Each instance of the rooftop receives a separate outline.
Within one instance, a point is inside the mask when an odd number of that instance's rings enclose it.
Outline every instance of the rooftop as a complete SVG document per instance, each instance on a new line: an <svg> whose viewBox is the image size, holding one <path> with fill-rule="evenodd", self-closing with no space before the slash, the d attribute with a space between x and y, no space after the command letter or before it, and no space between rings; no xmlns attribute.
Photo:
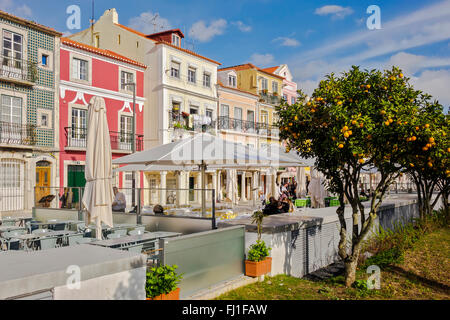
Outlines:
<svg viewBox="0 0 450 320"><path fill-rule="evenodd" d="M35 29L39 30L46 33L54 36L61 37L62 33L59 32L54 29L37 23L33 21L27 20L16 16L1 10L0 11L0 17L4 18L29 27Z"/></svg>
<svg viewBox="0 0 450 320"><path fill-rule="evenodd" d="M61 38L61 43L65 45L80 49L97 54L116 60L124 62L133 65L143 68L147 68L147 66L141 63L121 55L109 50L101 49L92 46L77 42L73 40L66 38Z"/></svg>
<svg viewBox="0 0 450 320"><path fill-rule="evenodd" d="M277 78L282 79L286 79L283 77L272 73L272 72L266 70L272 68L262 69L256 66L251 63L247 63L245 64L234 66L223 68L218 70L219 72L222 71L230 70L232 69L238 71L252 69L265 73Z"/></svg>
<svg viewBox="0 0 450 320"><path fill-rule="evenodd" d="M164 31L163 32L149 35L146 35L143 33L133 29L120 24L115 24L118 26L128 31L155 42L156 45L161 44L167 45L178 50L182 51L197 57L219 65L221 65L221 63L203 56L190 50L175 46L168 42L159 40L153 39L154 36L170 32L175 32L180 29L175 29ZM183 37L185 36L179 31Z"/></svg>

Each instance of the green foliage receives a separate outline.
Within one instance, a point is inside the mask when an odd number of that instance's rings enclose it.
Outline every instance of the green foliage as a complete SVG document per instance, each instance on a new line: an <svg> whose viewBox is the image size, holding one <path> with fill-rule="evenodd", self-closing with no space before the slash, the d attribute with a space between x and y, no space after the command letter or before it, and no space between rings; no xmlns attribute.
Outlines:
<svg viewBox="0 0 450 320"><path fill-rule="evenodd" d="M367 267L371 265L376 265L382 269L387 267L390 265L399 264L403 263L404 255L404 251L397 247L393 247L393 248L383 251L376 255L367 259L365 263L365 267Z"/></svg>
<svg viewBox="0 0 450 320"><path fill-rule="evenodd" d="M368 289L367 285L367 281L365 280L356 280L352 285L352 287L357 289L360 290L367 291Z"/></svg>
<svg viewBox="0 0 450 320"><path fill-rule="evenodd" d="M163 266L157 267L150 269L150 272L147 272L146 289L146 294L147 298L153 298L162 294L167 294L175 290L179 283L182 278L182 275L178 275L175 271L178 267L177 264L172 266Z"/></svg>
<svg viewBox="0 0 450 320"><path fill-rule="evenodd" d="M246 258L250 261L258 262L264 260L267 256L268 258L271 248L266 246L265 242L260 240L257 240L256 244L251 245L248 252L248 257Z"/></svg>

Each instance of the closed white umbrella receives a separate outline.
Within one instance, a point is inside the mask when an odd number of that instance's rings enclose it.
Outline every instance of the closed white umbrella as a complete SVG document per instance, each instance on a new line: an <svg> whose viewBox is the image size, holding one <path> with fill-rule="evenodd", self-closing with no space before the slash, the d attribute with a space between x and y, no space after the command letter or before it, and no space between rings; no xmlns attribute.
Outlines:
<svg viewBox="0 0 450 320"><path fill-rule="evenodd" d="M102 236L102 222L108 226L113 228L112 209L112 203L114 198L112 186L112 159L110 138L108 125L106 115L106 108L104 99L99 97L94 96L91 100L89 106L88 130L85 174L86 184L82 202L87 211L87 224L95 221L96 229L96 235L99 240Z"/></svg>

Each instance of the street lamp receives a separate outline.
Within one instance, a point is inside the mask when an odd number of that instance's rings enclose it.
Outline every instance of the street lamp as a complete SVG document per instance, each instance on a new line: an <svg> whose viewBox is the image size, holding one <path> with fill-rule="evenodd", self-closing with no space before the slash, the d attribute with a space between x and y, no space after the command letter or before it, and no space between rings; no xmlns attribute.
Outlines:
<svg viewBox="0 0 450 320"><path fill-rule="evenodd" d="M128 83L121 84L125 87L132 86L133 88L133 110L132 131L132 140L131 138L132 144L132 153L136 153L136 118L135 114L136 96L136 84L135 82L132 82ZM135 204L135 190L136 186L135 175L135 171L132 171L132 205L134 208Z"/></svg>

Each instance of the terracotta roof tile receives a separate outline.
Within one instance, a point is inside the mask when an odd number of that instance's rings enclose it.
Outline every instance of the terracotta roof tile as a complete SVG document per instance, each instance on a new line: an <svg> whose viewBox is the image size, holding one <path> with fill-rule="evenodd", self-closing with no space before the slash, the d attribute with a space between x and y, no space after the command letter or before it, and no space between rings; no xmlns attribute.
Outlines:
<svg viewBox="0 0 450 320"><path fill-rule="evenodd" d="M150 34L145 37L150 37L150 38L164 34L173 33L177 33L183 38L185 37L183 33L182 33L180 29L170 29L172 30L167 30L151 34Z"/></svg>
<svg viewBox="0 0 450 320"><path fill-rule="evenodd" d="M88 45L81 43L75 41L67 38L61 38L61 43L65 45L73 47L94 53L113 59L137 66L143 68L147 68L147 66L141 63L116 53L109 50L101 49Z"/></svg>
<svg viewBox="0 0 450 320"><path fill-rule="evenodd" d="M209 61L218 65L220 65L222 64L214 60L207 58L196 53L190 50L179 47L164 41L159 41L155 43L158 44L156 45L161 44L167 45L171 47L179 50L190 54L205 60Z"/></svg>
<svg viewBox="0 0 450 320"><path fill-rule="evenodd" d="M274 73L279 67L280 66L276 66L274 67L267 68L261 69L265 71L266 71L270 73Z"/></svg>
<svg viewBox="0 0 450 320"><path fill-rule="evenodd" d="M2 16L6 18L22 24L27 25L31 27L53 35L56 36L61 37L62 33L59 32L54 29L40 24L33 21L28 20L14 15L1 10L0 11L0 16Z"/></svg>
<svg viewBox="0 0 450 320"><path fill-rule="evenodd" d="M270 75L276 77L280 79L286 79L283 77L272 73L272 72L266 70L272 68L262 69L250 63L246 63L248 64L244 64L230 67L223 68L218 70L219 71L231 70L232 69L237 71L251 69L255 69L259 71Z"/></svg>
<svg viewBox="0 0 450 320"><path fill-rule="evenodd" d="M191 54L195 56L206 60L221 66L221 63L218 62L200 55L194 52L184 48L178 47L167 42L163 41L156 40L151 38L152 35L146 35L140 32L120 24L115 24L118 26L128 31L136 34L152 41L156 44L163 44L167 45L184 52Z"/></svg>
<svg viewBox="0 0 450 320"><path fill-rule="evenodd" d="M260 96L251 92L240 89L227 86L225 86L222 82L218 80L218 85L224 88L233 90L248 94L258 97Z"/></svg>

